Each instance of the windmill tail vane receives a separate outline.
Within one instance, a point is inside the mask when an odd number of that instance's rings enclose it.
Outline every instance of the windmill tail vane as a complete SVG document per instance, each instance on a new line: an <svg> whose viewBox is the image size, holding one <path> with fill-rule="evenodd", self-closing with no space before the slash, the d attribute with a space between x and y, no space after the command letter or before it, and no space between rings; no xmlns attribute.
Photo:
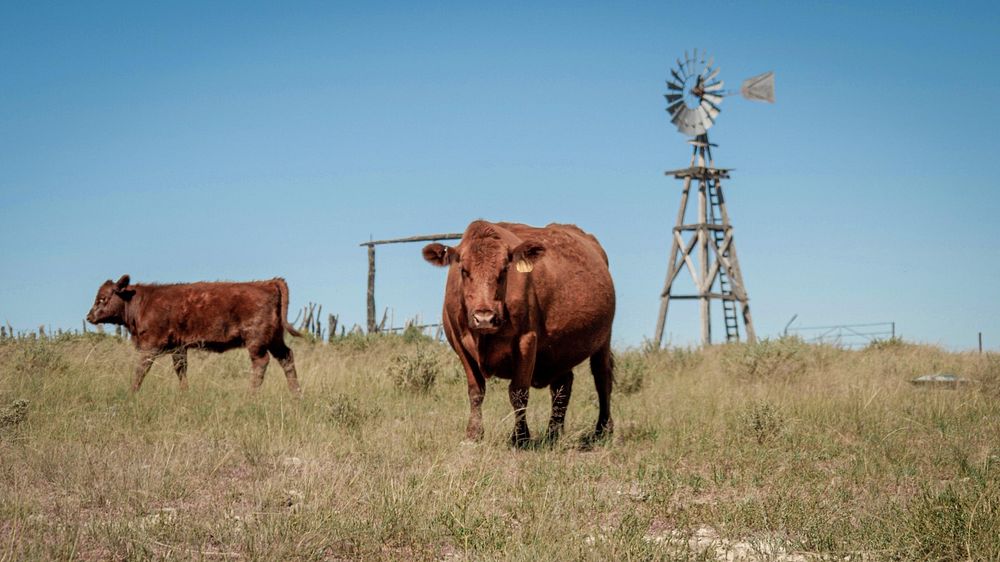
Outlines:
<svg viewBox="0 0 1000 562"><path fill-rule="evenodd" d="M750 100L771 103L775 103L774 86L774 71L769 71L747 79L742 84L740 92L743 98Z"/></svg>

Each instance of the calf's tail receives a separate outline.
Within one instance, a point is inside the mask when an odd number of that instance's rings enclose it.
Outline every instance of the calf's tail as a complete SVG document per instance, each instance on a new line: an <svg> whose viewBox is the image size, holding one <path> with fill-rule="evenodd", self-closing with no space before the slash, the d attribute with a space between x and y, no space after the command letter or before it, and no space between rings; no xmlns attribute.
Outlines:
<svg viewBox="0 0 1000 562"><path fill-rule="evenodd" d="M275 278L274 280L278 287L280 298L280 306L279 315L284 329L294 336L298 337L302 337L302 333L298 331L287 321L289 290L284 278Z"/></svg>

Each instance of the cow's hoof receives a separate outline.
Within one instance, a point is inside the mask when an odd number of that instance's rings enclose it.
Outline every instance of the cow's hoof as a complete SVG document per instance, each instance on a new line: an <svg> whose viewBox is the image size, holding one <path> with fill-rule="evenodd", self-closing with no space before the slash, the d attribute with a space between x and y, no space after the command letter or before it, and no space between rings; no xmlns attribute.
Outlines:
<svg viewBox="0 0 1000 562"><path fill-rule="evenodd" d="M582 437L579 445L580 449L586 451L593 450L596 446L609 444L612 440L612 432L606 429L603 431L596 431L593 433Z"/></svg>
<svg viewBox="0 0 1000 562"><path fill-rule="evenodd" d="M523 431L515 431L510 435L510 445L515 448L522 449L527 448L530 443L530 434L527 430Z"/></svg>
<svg viewBox="0 0 1000 562"><path fill-rule="evenodd" d="M482 440L484 435L484 430L480 427L471 427L467 428L466 435L466 440L473 442L478 442Z"/></svg>
<svg viewBox="0 0 1000 562"><path fill-rule="evenodd" d="M562 431L561 427L556 428L550 427L546 433L544 438L544 442L548 444L555 444L560 438Z"/></svg>

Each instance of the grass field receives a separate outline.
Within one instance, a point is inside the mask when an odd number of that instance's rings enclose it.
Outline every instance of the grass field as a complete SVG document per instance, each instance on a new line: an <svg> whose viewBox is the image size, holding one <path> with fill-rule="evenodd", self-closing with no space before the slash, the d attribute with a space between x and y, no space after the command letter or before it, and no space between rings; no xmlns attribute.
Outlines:
<svg viewBox="0 0 1000 562"><path fill-rule="evenodd" d="M157 362L137 396L126 392L137 354L126 341L93 335L0 343L0 560L110 559L305 560L662 560L1000 560L1000 356L951 352L892 341L858 351L812 346L790 339L690 350L618 352L618 383L612 402L616 426L614 438L593 448L579 446L597 419L596 396L586 366L579 367L564 438L557 444L513 451L506 446L512 418L505 385L491 380L484 407L485 441L463 443L468 407L463 374L446 346L416 337L349 337L330 344L292 341L305 394L300 402L289 397L279 365L273 362L260 395L249 395L249 360L244 352L190 355L190 392L180 393L168 357ZM916 375L951 371L971 380L959 389L919 389L907 382ZM548 419L548 391L532 391L528 416L533 435L540 435Z"/></svg>

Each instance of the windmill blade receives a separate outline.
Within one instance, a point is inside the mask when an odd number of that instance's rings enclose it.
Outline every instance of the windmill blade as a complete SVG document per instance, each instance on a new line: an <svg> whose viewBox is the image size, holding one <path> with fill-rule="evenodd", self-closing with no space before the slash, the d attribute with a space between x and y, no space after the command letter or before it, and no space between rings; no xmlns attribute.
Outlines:
<svg viewBox="0 0 1000 562"><path fill-rule="evenodd" d="M724 81L720 80L720 81L704 86L703 89L707 92L714 92L720 90L724 87Z"/></svg>
<svg viewBox="0 0 1000 562"><path fill-rule="evenodd" d="M703 100L707 101L716 106L718 106L723 102L723 97L715 94L705 93L702 97Z"/></svg>
<svg viewBox="0 0 1000 562"><path fill-rule="evenodd" d="M668 89L675 91L683 91L683 86L675 83L671 81L667 81L666 83L668 87Z"/></svg>
<svg viewBox="0 0 1000 562"><path fill-rule="evenodd" d="M740 91L742 97L749 100L760 101L771 103L775 103L774 86L774 71L769 71L762 74L749 78L742 83Z"/></svg>
<svg viewBox="0 0 1000 562"><path fill-rule="evenodd" d="M670 122L679 128L680 124L685 112L684 107L676 111L671 113L672 117Z"/></svg>
<svg viewBox="0 0 1000 562"><path fill-rule="evenodd" d="M705 76L705 82L710 82L716 78L720 72L719 68L712 70L710 66L706 66L706 71L712 71L708 75Z"/></svg>
<svg viewBox="0 0 1000 562"><path fill-rule="evenodd" d="M684 78L680 75L678 74L677 70L673 69L670 70L672 76L677 83L682 84L684 83ZM683 89L682 86L678 86L678 89ZM681 72L683 72L683 69L681 69ZM668 81L668 85L670 84Z"/></svg>
<svg viewBox="0 0 1000 562"><path fill-rule="evenodd" d="M665 97L668 103L668 106L683 98L683 94L667 94L663 97Z"/></svg>
<svg viewBox="0 0 1000 562"><path fill-rule="evenodd" d="M700 125L707 130L711 126L713 122L707 110L703 106L699 106L696 111Z"/></svg>
<svg viewBox="0 0 1000 562"><path fill-rule="evenodd" d="M719 107L706 100L702 100L701 106L706 112L711 119L713 123L722 110Z"/></svg>
<svg viewBox="0 0 1000 562"><path fill-rule="evenodd" d="M678 80L683 83L688 76L686 73L684 65L680 59L676 59L677 67L681 74L682 78ZM674 73L673 69L671 72Z"/></svg>
<svg viewBox="0 0 1000 562"><path fill-rule="evenodd" d="M681 110L685 105L682 98L681 100L675 102L669 105L666 110L671 115L676 117L677 114L681 112Z"/></svg>

